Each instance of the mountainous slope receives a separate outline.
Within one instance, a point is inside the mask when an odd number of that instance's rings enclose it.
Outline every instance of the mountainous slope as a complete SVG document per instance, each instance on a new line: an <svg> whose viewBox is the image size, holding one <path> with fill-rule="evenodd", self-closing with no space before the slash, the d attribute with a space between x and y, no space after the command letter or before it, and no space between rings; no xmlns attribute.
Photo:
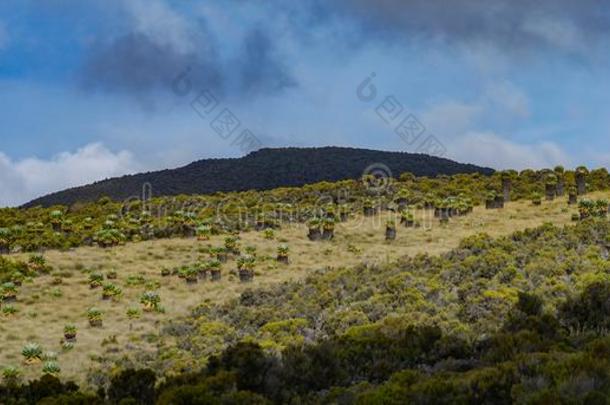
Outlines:
<svg viewBox="0 0 610 405"><path fill-rule="evenodd" d="M50 194L27 203L23 207L42 206L49 206L57 204L69 205L74 203L95 201L105 195L117 201L140 195L144 184L151 183L154 196L188 194L204 194L218 192L273 189L279 187L297 186L324 181L333 181L360 178L367 167L376 163L382 163L390 168L395 177L404 172L410 172L418 176L431 176L478 172L484 174L492 174L494 170L473 165L459 163L446 159L420 154L397 152L388 152L360 149L336 147L324 147L322 148L296 148L262 149L241 158L233 159L209 159L197 161L181 168L151 172L114 178Z"/></svg>

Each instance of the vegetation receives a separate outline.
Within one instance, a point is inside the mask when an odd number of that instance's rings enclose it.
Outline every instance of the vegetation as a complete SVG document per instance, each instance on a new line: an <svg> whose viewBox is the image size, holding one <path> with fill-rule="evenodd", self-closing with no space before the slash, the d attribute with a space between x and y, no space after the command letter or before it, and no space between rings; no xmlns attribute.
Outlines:
<svg viewBox="0 0 610 405"><path fill-rule="evenodd" d="M570 207L558 191L560 181L570 194L576 186L576 172L557 170L549 171L424 178L404 174L385 190L370 190L357 181L311 185L303 188L183 198L184 204L222 199L229 207L221 218L208 211L170 210L165 217L155 215L168 199L157 199L144 211L137 205L116 215L110 199L74 207L18 209L15 218L0 214L5 237L13 252L44 244L45 232L60 242L50 247L87 246L65 252L47 250L44 257L18 253L0 258L3 323L1 332L9 347L0 356L5 371L0 396L6 402L80 403L110 402L205 403L486 403L593 402L610 394L606 349L610 324L610 246L607 192L610 177L603 169L585 172L587 197ZM10 370L20 351L28 366L12 378ZM100 243L100 232L111 231L124 235L115 243ZM36 224L29 233L13 220L20 218ZM65 381L76 377L83 390ZM232 205L239 198L247 213Z"/></svg>
<svg viewBox="0 0 610 405"><path fill-rule="evenodd" d="M121 288L114 284L110 283L107 283L103 285L102 299L107 300L118 300L122 294L123 292Z"/></svg>
<svg viewBox="0 0 610 405"><path fill-rule="evenodd" d="M474 206L484 204L489 208L503 208L506 175L501 173L485 176L478 173L431 177L416 177L409 173L404 173L383 189L372 191L363 181L345 180L332 183L324 182L297 188L282 188L269 191L252 191L155 198L148 201L132 200L120 204L105 197L87 204L84 200L69 207L57 206L46 208L36 206L26 209L0 209L0 253L10 251L36 251L42 248L64 249L86 245L94 245L104 248L116 247L126 243L173 237L197 237L204 242L217 233L243 232L252 229L262 230L267 238L273 238L283 223L310 223L309 236L311 240L332 239L337 222L346 221L351 212L361 212L369 216L377 215L381 208L409 214L407 208L436 208L443 222L454 214L470 212ZM588 193L607 189L610 182L610 176L605 169L587 170L581 168L577 171L565 170L558 175L548 170L535 171L529 170L510 174L510 200L531 199L536 204L541 204L543 194L556 196L560 178L562 187L568 186L571 203L576 203L578 191L577 180L584 183Z"/></svg>
<svg viewBox="0 0 610 405"><path fill-rule="evenodd" d="M5 384L11 386L15 385L18 381L21 375L20 371L17 367L13 366L6 366L2 371L3 381L4 379Z"/></svg>
<svg viewBox="0 0 610 405"><path fill-rule="evenodd" d="M209 351L211 342L220 337L225 345L189 374L173 377L157 385L157 372L125 369L90 398L95 401L131 398L140 402L148 400L163 403L192 403L195 398L212 403L227 401L270 403L326 403L340 401L350 403L458 402L479 403L534 403L545 402L592 403L610 395L608 340L610 307L601 304L610 301L610 280L605 256L610 224L604 220L589 219L571 227L544 226L497 239L481 235L465 239L459 248L438 257L424 255L404 259L398 267L356 268L313 275L306 280L259 291L249 290L227 306L203 305L194 311L187 327L172 330L180 345L196 358ZM44 395L59 398L87 395L74 388L68 392L56 380L43 380L54 387ZM41 380L11 390L5 399L21 395ZM548 259L558 251L564 252L559 263ZM342 297L328 294L341 288ZM316 301L307 297L323 297ZM255 337L242 341L239 337Z"/></svg>
<svg viewBox="0 0 610 405"><path fill-rule="evenodd" d="M29 343L24 346L22 350L22 354L25 360L26 364L31 364L36 363L41 361L42 357L42 350L41 346L35 343Z"/></svg>
<svg viewBox="0 0 610 405"><path fill-rule="evenodd" d="M153 291L147 291L140 297L140 302L143 306L145 311L149 312L154 311L158 311L160 308L160 304L161 300L159 294Z"/></svg>
<svg viewBox="0 0 610 405"><path fill-rule="evenodd" d="M277 251L277 261L283 263L288 264L289 260L289 247L287 244L283 243L278 246Z"/></svg>
<svg viewBox="0 0 610 405"><path fill-rule="evenodd" d="M89 323L90 327L101 327L103 324L103 315L102 311L97 308L94 307L87 310L87 316Z"/></svg>
<svg viewBox="0 0 610 405"><path fill-rule="evenodd" d="M77 327L73 324L69 324L64 327L64 337L67 342L72 342L76 341L77 333Z"/></svg>
<svg viewBox="0 0 610 405"><path fill-rule="evenodd" d="M61 371L61 369L56 361L48 361L44 363L43 368L42 370L43 374L50 375L58 375Z"/></svg>

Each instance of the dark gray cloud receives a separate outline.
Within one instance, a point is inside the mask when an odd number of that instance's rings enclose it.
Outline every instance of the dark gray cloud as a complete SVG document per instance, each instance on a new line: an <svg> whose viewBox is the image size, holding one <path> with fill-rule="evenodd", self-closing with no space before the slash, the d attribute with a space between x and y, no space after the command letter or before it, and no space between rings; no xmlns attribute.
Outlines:
<svg viewBox="0 0 610 405"><path fill-rule="evenodd" d="M275 52L273 44L268 35L260 29L254 29L247 35L243 48L242 57L243 59L240 64L241 86L243 91L248 94L265 92L274 93L295 86L296 82L286 67L280 60L279 56Z"/></svg>
<svg viewBox="0 0 610 405"><path fill-rule="evenodd" d="M243 44L237 47L239 55L230 57L223 56L219 45L211 33L202 30L188 39L188 45L166 41L160 41L142 32L131 32L116 38L108 43L98 43L90 48L84 64L80 72L81 83L84 89L121 93L143 98L156 91L170 91L175 80L187 70L188 78L193 88L210 90L218 96L255 96L263 94L275 94L298 84L277 52L274 43L265 31L256 28L243 37Z"/></svg>
<svg viewBox="0 0 610 405"><path fill-rule="evenodd" d="M362 28L364 35L402 40L415 39L431 39L452 42L485 42L506 49L548 48L575 50L580 47L587 48L601 41L607 41L610 30L610 8L604 0L541 0L537 1L523 0L455 0L448 1L436 0L338 0L334 2L328 2L335 14L355 22ZM312 0L313 7L319 7L318 0Z"/></svg>
<svg viewBox="0 0 610 405"><path fill-rule="evenodd" d="M148 36L141 33L130 33L116 39L109 44L98 44L91 49L81 73L83 87L90 89L99 89L112 92L122 92L140 95L155 90L164 89L169 90L172 80L187 68L191 69L192 74L190 78L194 85L216 91L222 90L224 78L221 73L222 67L215 52L209 49L199 53L195 52L182 53L170 45L160 45L156 43Z"/></svg>
<svg viewBox="0 0 610 405"><path fill-rule="evenodd" d="M258 0L260 4L273 3L277 11L285 14L304 37L308 38L308 32L320 27L350 25L356 28L357 36L352 30L336 31L343 42L349 46L383 40L400 42L431 41L453 45L458 44L483 44L493 46L504 51L538 51L545 50L585 54L601 45L607 45L610 40L610 8L605 0L377 0L302 0L292 6L283 0Z"/></svg>

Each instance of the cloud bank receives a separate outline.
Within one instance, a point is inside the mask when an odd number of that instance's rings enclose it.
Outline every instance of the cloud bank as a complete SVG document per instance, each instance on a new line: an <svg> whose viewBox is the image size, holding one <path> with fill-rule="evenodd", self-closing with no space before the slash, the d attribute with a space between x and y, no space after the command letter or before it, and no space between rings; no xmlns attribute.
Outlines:
<svg viewBox="0 0 610 405"><path fill-rule="evenodd" d="M83 185L106 178L137 172L140 168L133 158L132 154L126 151L113 152L101 144L95 142L73 152L64 152L48 160L33 158L28 158L14 162L6 155L0 152L0 203L0 207L19 205L45 194L67 188Z"/></svg>
<svg viewBox="0 0 610 405"><path fill-rule="evenodd" d="M570 166L570 159L558 145L552 142L544 142L528 144L513 142L508 139L491 132L471 132L457 138L449 143L448 149L450 158L465 162L472 162L487 167L491 167L495 169L523 169L530 168L534 169L551 168L557 165Z"/></svg>
<svg viewBox="0 0 610 405"><path fill-rule="evenodd" d="M579 52L585 48L590 48L602 41L607 41L607 36L610 31L610 11L605 3L595 0L585 0L576 2L569 0L540 0L535 2L526 0L493 0L481 1L463 0L441 1L419 0L339 0L331 3L337 14L355 20L367 34L376 33L386 38L438 40L453 43L466 43L471 44L486 43L494 45L505 50L519 51L526 50L556 49L573 52Z"/></svg>

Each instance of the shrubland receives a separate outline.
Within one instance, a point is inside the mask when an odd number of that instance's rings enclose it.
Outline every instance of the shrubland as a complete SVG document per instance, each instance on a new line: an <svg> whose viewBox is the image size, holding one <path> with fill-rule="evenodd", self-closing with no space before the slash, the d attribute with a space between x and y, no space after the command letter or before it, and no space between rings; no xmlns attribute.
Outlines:
<svg viewBox="0 0 610 405"><path fill-rule="evenodd" d="M86 303L77 315L89 323L65 322L60 355L22 336L23 365L5 364L0 395L6 403L97 403L275 403L588 403L602 401L610 392L607 352L610 309L610 226L605 192L609 177L604 170L567 172L559 168L552 171L504 172L493 176L467 175L430 179L405 175L385 189L374 191L357 182L319 184L302 188L214 196L184 197L184 201L223 201L224 216L203 210L176 210L163 217L152 213L169 203L165 198L126 207L108 200L74 207L35 208L1 216L9 235L26 219L37 218L63 242L56 246L34 232L8 238L11 251L25 251L43 246L65 248L66 238L74 237L74 246L96 242L100 247L0 258L0 279L3 283L3 308L25 310L39 299L37 285L45 282L44 293L59 297L64 293ZM63 359L81 357L84 344L95 366L80 370L79 387L69 381L76 375ZM74 266L69 275L64 266L81 255L96 257L117 268ZM100 243L100 231L123 235L117 243ZM418 223L426 212L438 222L430 229ZM20 323L26 319L9 310L3 321ZM145 249L171 242L176 249L162 252ZM350 222L365 217L371 225L350 228ZM61 309L63 317L71 318L71 307ZM152 239L168 240L143 242L144 229ZM32 310L27 313L28 322L38 322ZM124 270L142 264L147 271ZM32 368L41 369L42 377L32 376ZM591 198L583 197L582 181ZM142 243L112 247L129 241ZM398 233L388 239L388 229ZM17 296L17 309L10 294Z"/></svg>
<svg viewBox="0 0 610 405"><path fill-rule="evenodd" d="M525 170L519 173L512 171L500 172L488 177L477 173L433 177L416 177L408 172L380 187L371 187L371 181L346 180L332 183L324 182L298 187L259 191L220 193L209 195L144 198L137 197L118 202L105 197L94 203L76 203L70 206L34 207L25 209L13 208L0 209L0 251L37 251L41 249L65 249L87 245L106 247L145 240L175 237L206 236L210 234L246 231L250 229L275 228L286 222L306 222L322 216L331 206L337 217L343 212L347 216L362 212L369 206L371 210L434 207L440 210L467 211L479 204L497 203L497 198L515 200L530 199L537 194L554 198L570 194L572 189L577 193L579 186L587 192L607 190L610 183L610 176L606 169L565 171L562 167L537 171Z"/></svg>

